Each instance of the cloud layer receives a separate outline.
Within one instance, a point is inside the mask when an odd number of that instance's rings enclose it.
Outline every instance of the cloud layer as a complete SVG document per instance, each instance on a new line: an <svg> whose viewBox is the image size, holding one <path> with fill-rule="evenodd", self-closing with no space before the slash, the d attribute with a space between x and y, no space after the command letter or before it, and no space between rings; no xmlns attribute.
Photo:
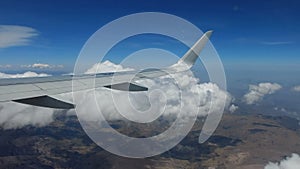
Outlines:
<svg viewBox="0 0 300 169"><path fill-rule="evenodd" d="M0 126L4 128L5 129L14 129L23 127L27 125L31 125L39 127L40 126L44 126L52 122L53 120L54 111L53 109L43 108L32 106L26 105L10 102L6 103L0 103Z"/></svg>
<svg viewBox="0 0 300 169"><path fill-rule="evenodd" d="M27 68L42 69L47 69L58 68L62 68L65 66L61 65L52 65L44 63L35 63L31 65L21 65L22 68Z"/></svg>
<svg viewBox="0 0 300 169"><path fill-rule="evenodd" d="M99 100L98 104L101 108L101 111L107 119L111 120L124 119L122 115L118 111L121 106L123 112L135 113L133 109L141 111L149 111L149 113L156 113L165 108L165 110L162 115L166 116L174 114L178 114L180 110L188 117L191 114L198 113L195 109L196 106L199 110L199 116L204 116L208 114L210 110L219 110L225 104L227 108L229 107L232 99L229 93L220 89L216 84L208 83L199 84L197 79L185 73L181 73L179 74L175 74L173 77L169 76L162 77L152 80L147 80L139 81L140 84L150 88L149 92L144 92L130 93L118 91L113 91L102 88L98 89L96 93L96 100ZM18 128L27 125L41 126L46 125L53 121L54 109L41 108L14 103L2 103L0 106L0 125L5 128ZM99 113L98 108L94 104L94 92L85 91L78 93L81 97L82 108L86 114L84 115L87 120L93 120L97 119ZM108 61L94 65L87 73L94 73L98 66L105 68L101 72L105 71L126 70L133 70L130 68L124 68ZM23 74L14 75L2 74L2 77L13 77L43 76L47 74L39 74L32 72L27 72ZM120 106L116 107L113 99L111 95L112 92L117 94L117 100L115 100ZM66 94L58 96L67 100L72 100L71 94ZM69 110L68 115L75 115L75 110ZM129 97L130 99L130 105L123 101ZM151 107L151 105L156 105Z"/></svg>
<svg viewBox="0 0 300 169"><path fill-rule="evenodd" d="M4 48L16 46L20 46L27 45L31 42L32 38L37 36L38 34L37 30L34 29L30 27L13 25L0 25L0 48Z"/></svg>
<svg viewBox="0 0 300 169"><path fill-rule="evenodd" d="M275 93L277 91L282 88L281 85L280 85L276 83L260 83L257 85L249 85L249 92L244 95L244 101L248 104L253 104L261 100L266 95Z"/></svg>
<svg viewBox="0 0 300 169"><path fill-rule="evenodd" d="M263 168L266 169L299 169L300 167L300 158L298 154L294 154L294 153L290 156L292 157L288 157L277 163L269 162L269 164L268 164Z"/></svg>
<svg viewBox="0 0 300 169"><path fill-rule="evenodd" d="M84 106L76 106L83 109L82 112L85 112L83 116L88 121L97 119L98 108L94 105L93 100L99 100L98 104L101 109L102 114L108 119L113 120L120 119L121 117L120 113L126 116L132 117L139 113L138 111L143 111L143 114L154 114L162 110L161 109L165 108L162 114L163 116L176 115L180 112L185 114L186 116L193 115L198 112L197 109L199 109L199 116L206 116L211 110L220 110L225 105L227 109L231 102L232 98L230 94L220 89L216 84L208 83L199 84L199 80L186 73L178 73L171 76L164 76L159 78L143 80L137 82L141 85L149 88L149 92L129 93L117 91L111 91L116 94L112 95L110 90L104 89L100 89L95 94L95 98L92 91L85 94L79 93L80 98L84 97L79 104ZM85 73L95 73L95 69L98 72L133 70L130 68L124 68L119 65L116 65L106 60L105 62L96 64ZM103 71L99 68L105 69ZM127 101L129 97L130 102ZM214 106L214 109L210 108ZM121 112L119 112L121 108Z"/></svg>
<svg viewBox="0 0 300 169"><path fill-rule="evenodd" d="M11 74L1 73L0 71L0 78L18 78L33 77L41 77L50 76L49 74L41 73L40 74L35 72L28 71L28 72L17 74Z"/></svg>

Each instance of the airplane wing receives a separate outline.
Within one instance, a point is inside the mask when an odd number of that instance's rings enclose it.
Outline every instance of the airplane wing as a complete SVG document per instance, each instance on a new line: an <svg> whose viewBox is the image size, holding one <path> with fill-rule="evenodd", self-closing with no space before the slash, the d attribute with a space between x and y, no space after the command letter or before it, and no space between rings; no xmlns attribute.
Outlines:
<svg viewBox="0 0 300 169"><path fill-rule="evenodd" d="M141 91L145 91L149 90L145 87L135 84L134 81L147 78L154 78L166 75L169 73L175 73L185 71L191 68L196 61L202 49L203 49L212 33L212 31L208 31L197 41L177 63L169 67L162 69L148 69L138 72L134 71L118 72L113 72L75 76L56 76L27 78L7 79L0 79L0 102L14 101L15 102L37 106L62 109L71 109L75 106L71 103L54 98L53 95L72 92L73 91L79 91L102 87L118 90L124 90L134 92ZM134 76L133 82L128 82L128 77Z"/></svg>

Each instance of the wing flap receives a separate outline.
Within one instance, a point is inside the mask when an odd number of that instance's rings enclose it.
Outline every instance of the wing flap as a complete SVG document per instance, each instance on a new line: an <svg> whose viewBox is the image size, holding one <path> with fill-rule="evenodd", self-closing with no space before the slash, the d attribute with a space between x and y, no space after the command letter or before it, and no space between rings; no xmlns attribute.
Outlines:
<svg viewBox="0 0 300 169"><path fill-rule="evenodd" d="M141 86L131 83L129 83L125 82L127 83L122 83L110 85L104 86L105 87L111 89L119 90L124 91L129 91L133 92L142 91L148 91L148 88L146 87Z"/></svg>
<svg viewBox="0 0 300 169"><path fill-rule="evenodd" d="M13 100L15 102L36 106L43 107L53 108L60 109L73 109L75 106L73 104L63 101L59 100L49 96L37 96L39 97L35 97L23 99Z"/></svg>

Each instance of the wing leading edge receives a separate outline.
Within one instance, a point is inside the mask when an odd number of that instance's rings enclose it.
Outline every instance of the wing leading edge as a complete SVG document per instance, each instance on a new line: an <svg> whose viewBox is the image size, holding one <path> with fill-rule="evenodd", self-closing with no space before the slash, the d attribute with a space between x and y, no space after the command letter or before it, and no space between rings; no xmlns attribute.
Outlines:
<svg viewBox="0 0 300 169"><path fill-rule="evenodd" d="M185 71L189 69L193 66L200 54L200 53L207 43L213 31L207 31L186 53L177 63L164 69L148 69L143 71L137 72L136 71L120 72L103 73L91 75L83 75L74 77L72 76L46 77L36 78L1 79L0 82L0 102L13 101L20 103L43 107L63 109L71 109L75 107L74 104L51 97L53 95L72 92L73 91L79 91L92 89L101 87L105 87L110 89L132 91L130 92L145 91L149 90L145 87L128 81L126 77L135 75L133 81L148 78L154 78L166 75L169 73L175 73ZM91 83L91 79L94 79L93 83Z"/></svg>

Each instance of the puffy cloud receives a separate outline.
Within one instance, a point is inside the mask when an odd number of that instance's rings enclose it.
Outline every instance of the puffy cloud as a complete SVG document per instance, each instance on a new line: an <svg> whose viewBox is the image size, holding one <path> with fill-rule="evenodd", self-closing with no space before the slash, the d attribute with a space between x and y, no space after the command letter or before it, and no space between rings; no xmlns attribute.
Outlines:
<svg viewBox="0 0 300 169"><path fill-rule="evenodd" d="M228 108L232 99L231 95L225 91L219 88L216 84L208 83L199 84L199 80L186 72L182 73L173 74L170 76L164 76L157 78L137 81L141 85L149 88L148 92L129 93L120 91L111 91L118 97L111 98L115 95L110 93L112 92L106 89L99 89L94 98L94 92L92 91L85 93L78 93L80 98L84 97L84 99L80 99L82 106L76 106L84 109L81 111L86 113L82 116L88 121L97 119L98 108L93 103L94 100L99 100L98 104L101 109L101 111L107 119L114 120L122 118L122 117L118 112L121 108L122 114L128 114L133 116L138 113L135 109L140 111L144 111L143 114L154 114L159 111L163 111L163 116L175 115L182 111L186 116L193 115L196 113L200 116L205 116L211 111L219 111L224 105ZM116 65L106 60L105 62L95 65L85 73L94 73L98 66L100 71L100 72L129 70L133 69L124 68L119 65ZM130 103L126 102L127 99L130 98ZM100 69L104 67L104 71ZM197 107L199 110L199 114L197 111Z"/></svg>
<svg viewBox="0 0 300 169"><path fill-rule="evenodd" d="M178 73L171 76L166 76L158 78L138 81L139 84L147 87L151 90L147 92L138 92L130 93L102 88L96 90L99 92L87 91L83 91L74 93L80 95L80 100L79 104L83 106L76 106L82 108L84 113L83 117L87 120L93 120L98 119L98 108L94 103L95 98L99 101L98 103L105 118L111 120L116 120L123 119L123 113L128 113L135 116L136 110L141 111L148 111L149 114L154 114L158 112L163 112L161 115L165 117L172 115L177 115L180 111L188 117L197 113L198 116L204 116L213 111L220 111L224 105L228 108L232 100L231 95L225 91L219 88L216 84L208 83L199 84L199 80L187 73ZM4 103L0 105L0 125L6 128L18 128L28 124L38 126L43 126L53 121L54 110L30 106L14 103ZM100 72L107 71L105 72L128 70L133 70L129 68L124 68L119 65L116 65L108 61L100 63L88 70L87 73L94 73L98 66L102 69ZM72 100L72 94L62 94L64 95L56 96L67 100ZM70 115L75 115L75 110L69 110L67 114ZM115 93L117 97L113 99L111 93ZM129 104L123 100L128 100L128 96L130 100L130 104ZM21 75L10 75L10 77L18 77ZM118 111L120 107L122 111L122 116ZM199 113L194 109L199 108ZM114 104L117 103L118 107Z"/></svg>
<svg viewBox="0 0 300 169"><path fill-rule="evenodd" d="M40 126L44 126L52 122L53 120L54 110L46 108L42 108L38 107L10 102L6 103L0 103L0 126L1 126L5 129L14 129L23 127L27 125Z"/></svg>
<svg viewBox="0 0 300 169"><path fill-rule="evenodd" d="M109 120L117 120L122 119L121 114L134 115L134 113L140 113L133 109L140 111L151 110L144 114L153 114L163 111L162 115L166 117L170 115L177 115L180 111L188 117L197 113L198 116L206 116L211 110L216 111L222 109L223 105L227 108L231 102L231 96L226 92L220 89L217 85L212 83L196 84L188 86L182 90L178 90L177 86L164 78L159 81L153 80L141 81L140 85L150 86L150 91L158 89L163 94L157 93L150 94L146 92L134 93L129 93L129 97L126 92L118 91L111 91L116 94L112 96L110 90L100 88L95 93L92 91L75 93L81 97L79 104L83 106L76 106L81 108L80 112L85 113L80 117L84 117L88 121L93 121L97 119L98 107L94 105L94 100L99 100L98 104L101 110L101 113ZM128 96L130 99L130 104L124 100L128 100ZM180 94L185 96L180 99ZM198 107L199 112L196 111Z"/></svg>
<svg viewBox="0 0 300 169"><path fill-rule="evenodd" d="M95 64L89 69L84 73L89 74L100 73L111 72L128 71L133 70L132 68L123 68L123 66L121 65L117 65L107 60L108 61L105 61L101 63L97 63Z"/></svg>
<svg viewBox="0 0 300 169"><path fill-rule="evenodd" d="M35 29L28 27L24 26L10 25L0 25L0 48L5 48L9 47L16 46L28 45L33 37L37 36L38 34L38 33Z"/></svg>
<svg viewBox="0 0 300 169"><path fill-rule="evenodd" d="M300 92L300 85L298 86L296 86L292 88L293 91Z"/></svg>
<svg viewBox="0 0 300 169"><path fill-rule="evenodd" d="M292 157L288 157L277 163L269 162L269 164L268 164L263 168L266 169L299 169L300 167L300 158L298 154L293 153L291 156Z"/></svg>
<svg viewBox="0 0 300 169"><path fill-rule="evenodd" d="M248 104L253 104L258 101L262 99L265 95L269 94L273 94L274 93L283 87L280 85L276 83L260 83L257 85L249 85L249 91L248 93L244 95L244 101Z"/></svg>
<svg viewBox="0 0 300 169"><path fill-rule="evenodd" d="M239 107L233 104L229 107L229 111L232 113L234 113L238 108Z"/></svg>
<svg viewBox="0 0 300 169"><path fill-rule="evenodd" d="M1 73L0 71L0 78L18 78L33 77L41 77L50 76L49 74L41 73L39 74L35 72L34 72L29 71L24 73L18 74L11 74Z"/></svg>

